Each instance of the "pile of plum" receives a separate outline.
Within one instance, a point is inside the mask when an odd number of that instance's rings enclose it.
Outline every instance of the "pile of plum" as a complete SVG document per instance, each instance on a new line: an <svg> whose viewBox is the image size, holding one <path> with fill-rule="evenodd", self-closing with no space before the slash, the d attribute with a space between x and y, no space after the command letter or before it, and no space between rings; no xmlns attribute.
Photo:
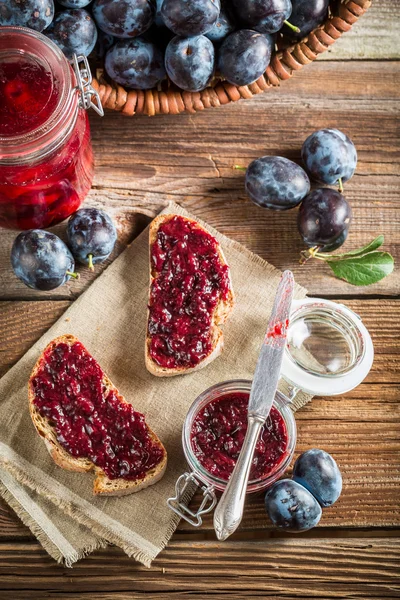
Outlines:
<svg viewBox="0 0 400 600"><path fill-rule="evenodd" d="M321 449L311 449L299 456L294 465L292 479L282 479L275 483L267 492L265 498L265 509L272 522L276 527L296 532L308 530L316 526L322 517L322 508L330 507L336 502L342 492L342 477L336 462L331 455Z"/></svg>
<svg viewBox="0 0 400 600"><path fill-rule="evenodd" d="M301 153L304 165L306 170L287 158L275 156L265 156L254 160L246 169L245 187L248 195L252 201L261 207L276 210L288 210L301 203L298 215L298 231L307 247L318 252L330 252L340 247L347 238L352 217L352 210L342 193L344 183L353 176L357 163L357 152L353 143L347 135L337 129L322 129L311 134L304 142ZM328 185L338 185L339 191L326 187L310 190L311 185L309 177L317 183Z"/></svg>
<svg viewBox="0 0 400 600"><path fill-rule="evenodd" d="M88 56L96 48L97 57L105 60L105 69L109 77L126 88L149 89L158 86L166 77L183 90L196 93L207 87L215 76L239 86L251 84L264 73L270 62L277 40L285 40L286 45L303 38L327 18L330 0L59 0L56 9L52 0L2 0L0 14L0 25L26 26L42 32L57 44L70 60L74 53Z"/></svg>
<svg viewBox="0 0 400 600"><path fill-rule="evenodd" d="M56 235L46 230L36 229L21 232L14 241L11 252L11 262L14 273L25 285L33 289L46 291L54 289L66 283L72 277L78 279L79 275L75 271L75 260L93 270L95 264L104 262L112 252L117 239L117 232L114 224L110 216L102 210L94 208L85 208L75 212L68 221L66 233L68 246Z"/></svg>

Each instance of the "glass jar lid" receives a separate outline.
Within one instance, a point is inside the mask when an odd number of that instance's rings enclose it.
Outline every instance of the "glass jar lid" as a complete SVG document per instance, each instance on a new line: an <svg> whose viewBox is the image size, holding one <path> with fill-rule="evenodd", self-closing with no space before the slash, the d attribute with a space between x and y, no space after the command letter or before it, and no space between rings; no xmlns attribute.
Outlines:
<svg viewBox="0 0 400 600"><path fill-rule="evenodd" d="M303 300L293 301L286 347L282 367L282 375L289 383L314 395L334 395L344 393L357 386L367 376L373 361L373 347L371 338L359 316L343 305L322 299L308 298Z"/></svg>

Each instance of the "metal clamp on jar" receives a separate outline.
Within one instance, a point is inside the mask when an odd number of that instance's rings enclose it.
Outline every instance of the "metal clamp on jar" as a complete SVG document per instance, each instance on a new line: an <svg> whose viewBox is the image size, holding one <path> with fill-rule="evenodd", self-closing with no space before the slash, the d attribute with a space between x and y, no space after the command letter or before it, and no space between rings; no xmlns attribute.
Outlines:
<svg viewBox="0 0 400 600"><path fill-rule="evenodd" d="M291 387L289 398L277 390L273 406L282 417L286 430L286 447L278 463L263 478L248 481L247 493L263 491L279 479L290 465L296 445L296 423L290 405L299 390L314 395L329 396L343 394L357 387L370 372L374 355L371 337L360 317L344 305L322 299L309 298L292 302L287 339L282 365L281 376ZM227 482L206 469L196 454L193 444L193 429L199 414L218 398L231 397L238 394L250 394L251 380L233 380L218 384L206 390L192 403L185 420L182 437L183 450L190 469L177 479L175 496L166 501L172 510L193 526L198 527L202 524L202 516L213 510L217 502L216 491L224 491ZM203 493L201 504L197 509L189 509L185 503L185 496L194 485L198 485Z"/></svg>

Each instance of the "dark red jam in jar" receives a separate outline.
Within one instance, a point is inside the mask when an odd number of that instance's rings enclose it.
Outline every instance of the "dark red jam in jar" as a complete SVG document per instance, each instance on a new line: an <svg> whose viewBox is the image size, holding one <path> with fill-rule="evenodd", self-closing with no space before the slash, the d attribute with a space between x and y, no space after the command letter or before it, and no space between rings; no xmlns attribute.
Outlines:
<svg viewBox="0 0 400 600"><path fill-rule="evenodd" d="M87 111L79 107L75 75L69 63L57 46L40 33L24 28L0 27L0 226L21 229L42 228L61 221L76 210L90 189L93 176L93 160Z"/></svg>
<svg viewBox="0 0 400 600"><path fill-rule="evenodd" d="M194 367L209 354L212 348L211 326L214 312L220 300L225 300L228 296L230 288L229 267L221 262L217 240L211 235L195 223L179 216L175 216L162 224L158 230L157 237L151 248L151 262L154 279L151 287L148 332L151 339L150 346L150 355L157 364L167 368Z"/></svg>
<svg viewBox="0 0 400 600"><path fill-rule="evenodd" d="M71 345L66 343L60 343L46 352L41 366L33 380L34 402L41 416L47 419L54 429L59 443L71 456L88 458L103 470L110 479L120 478L134 480L142 478L148 470L160 463L164 457L164 450L153 441L143 415L135 411L129 403L120 401L116 393L105 385L103 379L103 371L95 360L78 341Z"/></svg>
<svg viewBox="0 0 400 600"><path fill-rule="evenodd" d="M215 477L227 481L233 470L241 450L247 429L247 416L249 397L249 393L243 392L231 392L216 398L201 408L192 422L190 435L192 450L197 459L207 472ZM275 471L287 456L288 442L288 434L285 421L279 410L274 405L266 422L262 429L255 451L249 480L262 480Z"/></svg>

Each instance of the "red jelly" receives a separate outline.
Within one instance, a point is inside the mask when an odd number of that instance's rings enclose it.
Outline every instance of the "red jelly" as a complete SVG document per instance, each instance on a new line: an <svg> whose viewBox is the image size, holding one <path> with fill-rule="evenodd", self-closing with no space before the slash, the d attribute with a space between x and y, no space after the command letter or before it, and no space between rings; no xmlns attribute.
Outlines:
<svg viewBox="0 0 400 600"><path fill-rule="evenodd" d="M214 312L220 299L226 300L230 289L229 268L221 263L218 251L218 243L216 239L193 222L179 216L175 216L160 226L151 251L151 261L153 273L156 277L152 283L150 296L148 333L151 338L150 355L155 362L162 367L170 368L195 366L209 354L212 348L212 342L210 329Z"/></svg>
<svg viewBox="0 0 400 600"><path fill-rule="evenodd" d="M45 227L63 220L76 210L90 189L93 176L93 159L88 118L86 111L78 107L75 75L63 53L46 37L32 30L10 27L0 28L0 226L24 229Z"/></svg>
<svg viewBox="0 0 400 600"><path fill-rule="evenodd" d="M241 450L247 429L247 419L249 394L244 392L236 392L226 394L213 400L198 412L192 424L191 431L191 443L194 454L206 471L217 478L227 481L233 470ZM287 455L288 443L288 434L284 418L274 405L261 432L254 455L250 475L250 481L261 480L265 478L280 465Z"/></svg>
<svg viewBox="0 0 400 600"><path fill-rule="evenodd" d="M98 364L78 341L71 345L61 343L54 349L49 349L45 355L43 364L32 382L35 396L34 403L41 415L49 420L56 433L57 439L61 446L74 457L83 457L88 458L105 472L110 479L120 478L134 480L141 478L164 458L164 450L152 440L143 415L135 411L129 403L120 402L115 392L107 389L102 380L103 372Z"/></svg>

